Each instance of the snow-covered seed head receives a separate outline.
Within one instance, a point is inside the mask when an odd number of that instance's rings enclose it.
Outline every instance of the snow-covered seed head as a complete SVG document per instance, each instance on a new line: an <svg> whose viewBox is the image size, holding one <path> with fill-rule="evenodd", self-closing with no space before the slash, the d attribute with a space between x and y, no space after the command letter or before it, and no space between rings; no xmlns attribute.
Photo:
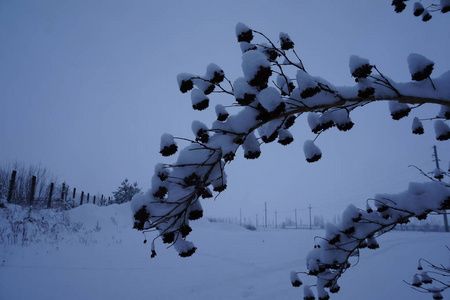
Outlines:
<svg viewBox="0 0 450 300"><path fill-rule="evenodd" d="M294 125L296 118L296 116L294 115L292 115L287 118L286 119L284 122L284 129L288 129L292 126Z"/></svg>
<svg viewBox="0 0 450 300"><path fill-rule="evenodd" d="M202 198L206 199L207 198L212 198L213 196L213 195L210 189L208 188L204 188L206 189L202 190L202 195L201 193Z"/></svg>
<svg viewBox="0 0 450 300"><path fill-rule="evenodd" d="M164 199L164 198L168 192L167 188L164 186L159 186L157 190L153 194L153 195L155 198Z"/></svg>
<svg viewBox="0 0 450 300"><path fill-rule="evenodd" d="M229 162L233 160L235 156L235 153L233 151L229 151L229 152L223 154L222 158L223 158L225 162Z"/></svg>
<svg viewBox="0 0 450 300"><path fill-rule="evenodd" d="M352 235L355 231L355 227L353 226L350 227L345 229L344 228L343 233L346 235Z"/></svg>
<svg viewBox="0 0 450 300"><path fill-rule="evenodd" d="M370 249L377 249L379 248L379 244L378 243L374 237L372 237L367 239L367 247Z"/></svg>
<svg viewBox="0 0 450 300"><path fill-rule="evenodd" d="M311 163L314 162L319 161L322 156L321 150L316 146L312 140L308 140L306 141L305 141L303 149L307 162Z"/></svg>
<svg viewBox="0 0 450 300"><path fill-rule="evenodd" d="M320 270L319 263L314 259L310 259L307 266L309 273L307 274L314 276L318 275Z"/></svg>
<svg viewBox="0 0 450 300"><path fill-rule="evenodd" d="M301 98L304 99L312 97L321 91L321 90L317 83L309 74L302 70L298 70L296 75L296 79Z"/></svg>
<svg viewBox="0 0 450 300"><path fill-rule="evenodd" d="M194 186L198 184L201 179L199 175L198 175L194 172L189 175L183 178L183 181L186 186Z"/></svg>
<svg viewBox="0 0 450 300"><path fill-rule="evenodd" d="M256 50L252 50L244 53L242 57L242 67L245 78L250 86L256 87L258 90L262 90L267 87L267 85L269 78L272 74L270 63L264 54Z"/></svg>
<svg viewBox="0 0 450 300"><path fill-rule="evenodd" d="M169 156L172 155L177 152L178 148L173 136L169 134L166 133L161 136L160 151L161 155L165 156Z"/></svg>
<svg viewBox="0 0 450 300"><path fill-rule="evenodd" d="M366 78L371 74L373 66L371 65L370 64L368 59L365 59L355 55L351 55L353 56L350 56L349 64L351 75L358 81L359 79Z"/></svg>
<svg viewBox="0 0 450 300"><path fill-rule="evenodd" d="M417 274L413 276L413 278L412 285L416 287L420 287L422 284L422 283Z"/></svg>
<svg viewBox="0 0 450 300"><path fill-rule="evenodd" d="M280 75L278 76L277 77L276 84L282 95L290 95L295 88L295 86L290 79L285 76Z"/></svg>
<svg viewBox="0 0 450 300"><path fill-rule="evenodd" d="M194 78L193 81L194 85L206 95L207 95L213 92L215 88L215 84L214 84L206 78Z"/></svg>
<svg viewBox="0 0 450 300"><path fill-rule="evenodd" d="M189 225L185 224L184 224L180 226L179 231L182 237L185 238L192 230L192 229Z"/></svg>
<svg viewBox="0 0 450 300"><path fill-rule="evenodd" d="M256 98L257 90L255 87L251 87L248 83L246 78L240 77L234 81L234 94L237 102L241 105L248 105L253 102Z"/></svg>
<svg viewBox="0 0 450 300"><path fill-rule="evenodd" d="M443 179L444 176L443 175L441 171L437 168L435 168L434 173L434 178L439 179Z"/></svg>
<svg viewBox="0 0 450 300"><path fill-rule="evenodd" d="M408 0L393 0L391 5L395 7L395 11L396 13L400 13L406 8L406 4L404 2Z"/></svg>
<svg viewBox="0 0 450 300"><path fill-rule="evenodd" d="M323 289L320 289L318 292L318 300L329 300L330 298L329 294Z"/></svg>
<svg viewBox="0 0 450 300"><path fill-rule="evenodd" d="M134 215L134 220L135 220L133 228L137 229L138 230L144 230L145 224L148 220L150 216L150 213L147 211L146 206L142 206Z"/></svg>
<svg viewBox="0 0 450 300"><path fill-rule="evenodd" d="M210 82L215 83L219 83L223 81L225 77L224 71L217 65L212 63L207 66L207 71L205 76Z"/></svg>
<svg viewBox="0 0 450 300"><path fill-rule="evenodd" d="M174 244L174 247L177 252L178 252L180 257L188 257L194 254L197 248L195 247L193 243L185 240L186 239L181 238L177 238L177 239Z"/></svg>
<svg viewBox="0 0 450 300"><path fill-rule="evenodd" d="M275 62L276 60L280 55L278 51L270 46L266 44L262 44L260 49L258 50L260 51L265 55L270 62Z"/></svg>
<svg viewBox="0 0 450 300"><path fill-rule="evenodd" d="M450 11L450 0L440 0L441 10L442 13L446 13Z"/></svg>
<svg viewBox="0 0 450 300"><path fill-rule="evenodd" d="M284 109L284 102L282 102L282 100L280 92L276 88L272 87L269 87L261 91L257 97L260 104L269 112L273 112L279 109L280 105L282 105L282 109Z"/></svg>
<svg viewBox="0 0 450 300"><path fill-rule="evenodd" d="M444 105L439 106L441 107L439 112L437 116L437 117L442 118L444 118L448 120L450 119L450 107L445 105Z"/></svg>
<svg viewBox="0 0 450 300"><path fill-rule="evenodd" d="M330 287L330 291L331 293L335 293L339 292L340 288L340 286L336 283L334 284Z"/></svg>
<svg viewBox="0 0 450 300"><path fill-rule="evenodd" d="M307 120L312 132L316 134L320 132L323 129L320 121L320 117L318 114L311 112L307 114Z"/></svg>
<svg viewBox="0 0 450 300"><path fill-rule="evenodd" d="M443 297L440 291L434 291L432 294L433 299L438 300L444 299L443 298Z"/></svg>
<svg viewBox="0 0 450 300"><path fill-rule="evenodd" d="M185 93L193 88L193 83L192 78L195 77L191 74L186 73L182 73L177 75L177 80L179 88L182 93Z"/></svg>
<svg viewBox="0 0 450 300"><path fill-rule="evenodd" d="M423 22L427 22L427 21L431 20L432 16L430 13L427 9L425 9L422 15L422 20Z"/></svg>
<svg viewBox="0 0 450 300"><path fill-rule="evenodd" d="M279 36L280 40L281 48L282 50L286 50L293 49L294 47L294 42L290 39L289 35L283 32L280 32Z"/></svg>
<svg viewBox="0 0 450 300"><path fill-rule="evenodd" d="M257 151L245 150L244 157L247 159L256 159L260 157L261 151Z"/></svg>
<svg viewBox="0 0 450 300"><path fill-rule="evenodd" d="M392 119L397 120L398 120L409 115L411 109L407 104L398 102L399 101L389 101L389 107Z"/></svg>
<svg viewBox="0 0 450 300"><path fill-rule="evenodd" d="M201 111L202 110L206 109L209 105L209 99L202 90L198 89L194 89L191 93L191 97L192 105L193 109Z"/></svg>
<svg viewBox="0 0 450 300"><path fill-rule="evenodd" d="M437 120L436 122L435 120L434 126L436 137L436 139L442 141L450 139L450 128L445 122L441 120Z"/></svg>
<svg viewBox="0 0 450 300"><path fill-rule="evenodd" d="M238 42L251 42L251 41L253 38L253 34L251 29L243 23L239 22L240 23L237 23L235 30L236 30L236 34Z"/></svg>
<svg viewBox="0 0 450 300"><path fill-rule="evenodd" d="M167 243L168 244L172 243L175 239L175 233L173 232L167 232L169 233L165 233L162 235L162 239L163 243Z"/></svg>
<svg viewBox="0 0 450 300"><path fill-rule="evenodd" d="M254 133L250 133L247 137L242 145L244 152L244 157L248 159L255 159L259 157L261 153L260 148L259 142L256 138Z"/></svg>
<svg viewBox="0 0 450 300"><path fill-rule="evenodd" d="M308 286L304 286L304 298L302 299L307 300L314 300L315 298L314 294L310 287Z"/></svg>
<svg viewBox="0 0 450 300"><path fill-rule="evenodd" d="M354 125L354 124L351 120L349 114L346 110L343 109L333 112L331 118L334 123L340 131L347 131L351 129Z"/></svg>
<svg viewBox="0 0 450 300"><path fill-rule="evenodd" d="M261 140L265 143L270 143L274 141L275 141L279 134L278 123L279 122L270 122L259 128L259 132L261 137Z"/></svg>
<svg viewBox="0 0 450 300"><path fill-rule="evenodd" d="M193 122L191 127L193 132L196 136L196 141L198 141L202 143L206 143L209 141L209 137L208 130L207 126L203 123L197 120L193 121Z"/></svg>
<svg viewBox="0 0 450 300"><path fill-rule="evenodd" d="M413 12L414 16L418 17L418 16L422 15L423 11L424 13L424 8L422 4L420 2L416 2L414 3Z"/></svg>
<svg viewBox="0 0 450 300"><path fill-rule="evenodd" d="M157 254L155 250L155 246L154 239L151 244L151 258L153 258L157 256Z"/></svg>
<svg viewBox="0 0 450 300"><path fill-rule="evenodd" d="M412 133L420 135L424 133L424 129L422 123L419 119L420 118L415 117L413 120L412 129Z"/></svg>
<svg viewBox="0 0 450 300"><path fill-rule="evenodd" d="M421 282L425 284L431 284L433 280L432 279L427 273L428 272L423 272L420 274L421 278Z"/></svg>
<svg viewBox="0 0 450 300"><path fill-rule="evenodd" d="M423 268L420 259L418 265L417 269L419 270L423 270Z"/></svg>
<svg viewBox="0 0 450 300"><path fill-rule="evenodd" d="M360 249L367 248L368 244L367 246L367 242L366 240L362 240L359 245L358 248Z"/></svg>
<svg viewBox="0 0 450 300"><path fill-rule="evenodd" d="M217 106L216 104L215 111L217 116L217 120L221 122L225 122L229 115L229 114L223 105L219 104Z"/></svg>
<svg viewBox="0 0 450 300"><path fill-rule="evenodd" d="M189 212L189 214L188 219L191 220L195 220L199 219L203 217L203 210L193 210Z"/></svg>
<svg viewBox="0 0 450 300"><path fill-rule="evenodd" d="M433 70L434 66L434 62L428 59L422 55L415 53L411 53L407 58L408 65L412 80L417 81L421 81L427 79L431 74Z"/></svg>
<svg viewBox="0 0 450 300"><path fill-rule="evenodd" d="M283 129L281 129L279 130L278 143L280 144L284 146L285 146L293 142L294 139L292 134L287 130Z"/></svg>
<svg viewBox="0 0 450 300"><path fill-rule="evenodd" d="M358 97L361 98L365 99L371 97L369 96L373 96L375 93L375 88L373 87L366 87L363 89L359 89L358 92Z"/></svg>
<svg viewBox="0 0 450 300"><path fill-rule="evenodd" d="M298 272L292 271L290 273L290 279L292 286L296 287L300 287L302 284L302 282L299 277L297 273Z"/></svg>
<svg viewBox="0 0 450 300"><path fill-rule="evenodd" d="M164 164L160 163L157 163L155 167L155 175L159 178L161 182L164 182L168 177L170 173L168 169L166 168L164 168Z"/></svg>
<svg viewBox="0 0 450 300"><path fill-rule="evenodd" d="M227 187L227 185L225 184L216 184L212 183L213 185L213 190L217 192L221 192L224 191Z"/></svg>
<svg viewBox="0 0 450 300"><path fill-rule="evenodd" d="M328 130L329 129L335 126L335 125L334 121L332 117L332 113L328 112L324 112L320 117L319 121L321 125L322 131Z"/></svg>

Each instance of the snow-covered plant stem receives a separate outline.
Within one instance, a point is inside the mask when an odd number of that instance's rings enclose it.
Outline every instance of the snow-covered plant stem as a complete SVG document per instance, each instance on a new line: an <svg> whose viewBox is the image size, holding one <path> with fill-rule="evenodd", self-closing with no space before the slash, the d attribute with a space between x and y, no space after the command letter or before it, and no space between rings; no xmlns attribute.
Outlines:
<svg viewBox="0 0 450 300"><path fill-rule="evenodd" d="M433 299L443 299L442 293L450 288L450 266L438 265L432 263L425 259L420 259L418 268L417 269L421 272L414 275L412 283L404 281L416 290L420 292L432 294ZM450 254L450 249L447 245L447 248ZM425 265L426 270L425 271L423 265Z"/></svg>

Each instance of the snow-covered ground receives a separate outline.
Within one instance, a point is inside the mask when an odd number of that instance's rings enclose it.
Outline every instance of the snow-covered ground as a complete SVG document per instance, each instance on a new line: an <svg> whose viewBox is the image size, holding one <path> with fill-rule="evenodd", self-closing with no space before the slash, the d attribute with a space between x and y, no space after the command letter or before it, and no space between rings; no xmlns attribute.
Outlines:
<svg viewBox="0 0 450 300"><path fill-rule="evenodd" d="M314 237L324 235L322 230L298 230L278 229L251 231L235 225L220 223L211 223L204 219L194 222L190 239L199 248L191 258L180 258L174 249L165 249L166 245L156 242L157 258L150 259L150 247L151 235L146 236L150 243L143 244L144 235L132 229L131 211L129 204L100 207L88 204L67 212L71 224L79 223L63 236L42 242L33 242L26 246L6 244L0 244L0 299L32 299L43 300L60 299L71 300L106 299L110 300L121 299L209 299L302 299L304 288L292 288L289 278L290 271L305 271L305 257L313 246ZM449 264L449 254L445 246L450 244L450 235L445 233L391 232L379 238L381 248L377 250L362 249L360 263L348 270L340 282L341 290L330 299L432 299L431 295L425 295L411 289L403 280L410 281L416 270L418 259L422 257L437 263Z"/></svg>

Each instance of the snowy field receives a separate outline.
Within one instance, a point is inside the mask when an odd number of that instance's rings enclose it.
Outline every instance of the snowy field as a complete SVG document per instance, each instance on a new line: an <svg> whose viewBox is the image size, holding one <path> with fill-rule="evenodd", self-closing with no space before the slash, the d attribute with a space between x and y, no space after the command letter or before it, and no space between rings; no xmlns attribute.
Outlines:
<svg viewBox="0 0 450 300"><path fill-rule="evenodd" d="M201 220L194 222L190 239L199 248L191 258L180 258L174 249L166 249L162 243L156 243L157 257L150 260L150 244L143 244L144 236L131 228L131 213L129 204L100 207L88 204L68 212L71 223L79 223L78 230L59 237L52 242L31 243L27 246L1 244L0 259L0 299L72 300L105 299L112 300L135 299L194 299L198 300L227 299L303 299L303 288L292 288L289 279L290 270L305 271L305 257L313 245L313 237L324 235L322 230L270 230L250 231L238 226ZM391 232L379 238L381 248L377 250L362 249L360 263L348 270L340 282L341 290L330 299L418 299L432 299L431 295L422 294L411 289L403 280L411 281L419 258L428 258L432 261L445 264L449 263L448 251L444 246L450 244L450 235L442 233L401 232ZM151 235L146 237L151 242Z"/></svg>

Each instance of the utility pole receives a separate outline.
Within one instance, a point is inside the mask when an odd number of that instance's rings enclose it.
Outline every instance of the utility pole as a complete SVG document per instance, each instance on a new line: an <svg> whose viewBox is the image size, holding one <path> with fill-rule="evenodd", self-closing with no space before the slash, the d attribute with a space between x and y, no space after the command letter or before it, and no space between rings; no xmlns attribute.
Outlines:
<svg viewBox="0 0 450 300"><path fill-rule="evenodd" d="M265 228L267 228L267 204L265 201Z"/></svg>
<svg viewBox="0 0 450 300"><path fill-rule="evenodd" d="M277 228L277 211L275 211L275 228Z"/></svg>
<svg viewBox="0 0 450 300"><path fill-rule="evenodd" d="M310 231L312 229L311 214L311 208L312 210L311 203L308 208L309 209L309 213L310 227Z"/></svg>
<svg viewBox="0 0 450 300"><path fill-rule="evenodd" d="M437 153L437 148L434 144L433 149L434 147L434 157L437 169L440 170L439 163L439 161ZM448 232L449 232L448 220L447 217L446 210L443 210L444 221L445 231ZM438 178L439 182L441 182L441 178Z"/></svg>
<svg viewBox="0 0 450 300"><path fill-rule="evenodd" d="M240 209L240 222L239 223L241 227L242 225L242 209Z"/></svg>
<svg viewBox="0 0 450 300"><path fill-rule="evenodd" d="M296 229L298 229L297 216L297 209L295 209L295 221Z"/></svg>

